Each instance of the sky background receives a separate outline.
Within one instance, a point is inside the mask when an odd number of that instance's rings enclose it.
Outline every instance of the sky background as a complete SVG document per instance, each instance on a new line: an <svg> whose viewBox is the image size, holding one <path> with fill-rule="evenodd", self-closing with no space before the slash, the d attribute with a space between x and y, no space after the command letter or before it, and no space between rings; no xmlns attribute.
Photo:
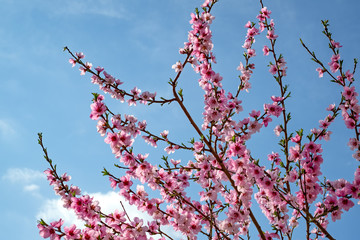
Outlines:
<svg viewBox="0 0 360 240"><path fill-rule="evenodd" d="M57 164L60 173L67 172L73 177L71 183L78 186L85 192L93 194L108 211L119 208L119 200L116 193L112 193L107 178L101 176L101 169L105 167L120 175L112 166L116 162L108 146L96 131L96 122L90 119L91 92L100 92L90 81L90 75L80 76L79 71L68 63L69 55L61 50L67 45L74 52L82 51L93 66L102 66L110 73L125 82L124 88L129 90L136 86L144 91L157 92L158 96L171 97L171 90L166 81L175 75L171 65L184 58L177 51L187 39L191 12L203 2L196 0L150 0L146 1L94 0L66 0L60 1L30 0L0 0L0 65L1 69L0 86L0 197L0 229L2 239L40 239L36 225L40 216L49 222L64 217L68 226L74 218L64 210L42 173L48 167L37 141L37 133L42 132L50 156ZM283 54L288 64L288 77L284 79L290 86L292 98L286 103L292 114L291 130L304 129L305 133L318 125L318 121L327 115L326 108L330 104L339 101L340 88L329 82L327 77L319 79L315 70L317 66L301 46L299 40L300 36L326 65L331 56L326 39L322 34L321 19L329 19L334 38L342 44L341 55L345 60L344 69L352 69L353 58L360 58L360 34L358 20L359 1L326 0L306 1L265 0L264 4L271 10L279 37L277 41L277 52ZM241 47L246 33L244 26L248 20L255 21L261 5L255 0L224 0L216 4L212 12L216 18L212 26L214 50L218 63L214 69L224 77L223 84L225 89L233 91L238 81L236 68L243 59ZM139 120L147 119L150 130L157 133L167 129L173 139L185 142L196 135L176 105L131 108L111 100L109 96L104 96L113 112L134 114ZM359 165L352 157L347 142L352 133L346 129L340 118L330 128L333 133L331 142L321 142L324 147L322 172L331 180L342 178L352 181L354 169ZM258 56L254 60L256 68L251 82L253 86L249 94L243 94L241 98L244 103L243 117L253 109L261 110L264 103L270 103L270 95L280 95L266 66L270 59L263 56L261 49L267 42L264 34L256 39L255 47ZM202 92L197 83L199 77L187 68L179 84L184 89L185 103L198 123L201 123L202 103ZM271 151L279 151L273 129L278 122L274 121L248 143L253 154L264 162ZM342 220L330 225L328 229L336 239L356 239L360 213L358 204L351 211L343 214ZM160 145L156 152L144 144L137 144L137 152L150 153L155 160L164 153ZM191 154L176 153L173 158L186 162L191 158ZM296 239L304 239L304 235L298 230ZM130 209L131 214L136 215L136 210ZM259 210L254 213L261 219ZM354 85L360 90L358 82Z"/></svg>

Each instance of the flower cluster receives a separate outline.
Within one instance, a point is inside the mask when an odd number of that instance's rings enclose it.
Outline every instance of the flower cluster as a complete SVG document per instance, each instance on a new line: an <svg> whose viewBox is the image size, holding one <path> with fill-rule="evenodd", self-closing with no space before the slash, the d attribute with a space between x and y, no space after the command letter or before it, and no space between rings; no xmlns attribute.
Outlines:
<svg viewBox="0 0 360 240"><path fill-rule="evenodd" d="M100 90L111 95L111 97L117 99L122 102L124 102L126 97L128 97L127 103L131 106L132 105L136 105L137 101L142 104L159 103L169 103L174 100L165 100L167 99L157 100L155 98L157 93L151 93L147 91L141 93L141 90L135 87L129 93L118 87L124 83L119 80L115 78L110 74L105 71L103 67L97 67L92 70L92 64L88 62L84 63L82 60L86 56L81 52L76 53L72 54L66 46L64 50L68 50L72 56L69 60L73 68L76 64L80 64L79 70L83 76L86 72L92 73L91 79L93 84L99 85Z"/></svg>
<svg viewBox="0 0 360 240"><path fill-rule="evenodd" d="M326 72L333 82L341 86L340 102L327 107L328 115L319 121L319 128L315 128L305 137L303 129L290 133L289 126L291 116L286 107L286 101L291 95L285 82L287 67L283 54L277 54L276 43L278 37L270 10L262 4L256 23L250 21L245 24L247 31L244 44L244 59L237 68L241 73L236 93L226 92L222 85L223 77L212 68L216 63L213 47L211 25L215 18L211 12L217 0L204 0L201 12L197 9L191 15L188 40L178 52L186 58L172 65L176 75L169 83L174 95L172 99L157 98L155 93L143 92L136 87L128 91L119 88L123 83L109 74L101 66L93 69L91 63L83 62L84 53L73 53L67 48L72 57L69 62L74 66L79 64L81 74L90 73L92 82L114 98L129 105L177 103L198 135L190 141L190 145L173 141L167 129L158 134L149 131L146 121L139 121L135 116L115 114L106 106L104 95L95 94L91 107L90 118L97 121L97 130L121 164L115 166L126 172L123 176L117 177L104 168L103 174L109 177L110 186L132 205L151 216L152 220L146 223L140 218L130 219L125 210L106 214L102 212L97 201L87 195L82 195L79 187L66 185L70 178L67 174L58 175L42 143L41 134L38 140L51 167L45 172L56 193L61 196L65 208L72 209L86 224L83 230L76 226L64 227L62 219L48 224L41 220L38 225L41 237L53 239L152 239L156 236L161 240L173 238L162 230L161 226L170 226L188 239L195 240L200 235L209 239L240 239L250 233L249 225L254 224L261 240L291 238L301 219L306 223L306 239L324 237L334 239L328 231L329 217L334 221L340 219L344 211L348 211L355 205L353 201L360 198L360 168L356 169L354 180L350 182L343 179L322 181L323 148L319 141L330 139L330 127L340 113L347 128L355 133L348 143L355 159L360 161L359 117L360 109L354 84L354 72L344 71L339 49L341 45L332 38L327 22L323 22L325 28L324 33L330 42L329 46L333 54L329 63L330 70L303 44L305 48L320 66L316 70L322 78ZM243 110L240 92L251 88L250 80L256 65L249 60L257 56L254 48L255 38L264 34L268 44L262 48L264 55L274 60L268 64L270 75L281 91L270 97L271 102L263 104L263 111L253 110L244 117L237 116ZM199 85L204 91L204 102L203 121L200 128L185 106L182 89L177 90L177 84L184 69L189 63L200 76ZM265 162L255 158L247 143L252 136L270 125L273 120L279 122L273 130L279 138L280 151L270 153ZM164 143L167 155L162 157L162 165L158 164L147 154L136 152L133 143L140 134L144 141L154 147ZM272 227L272 232L264 230L253 213L252 196ZM177 150L191 151L193 159L186 162L168 157ZM194 186L200 187L198 195L191 193ZM151 189L157 196L148 193Z"/></svg>

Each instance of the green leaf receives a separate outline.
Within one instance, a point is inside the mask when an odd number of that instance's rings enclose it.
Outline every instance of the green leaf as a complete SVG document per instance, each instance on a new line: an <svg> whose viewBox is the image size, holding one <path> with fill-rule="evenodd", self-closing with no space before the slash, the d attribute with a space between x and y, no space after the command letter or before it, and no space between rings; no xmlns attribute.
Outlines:
<svg viewBox="0 0 360 240"><path fill-rule="evenodd" d="M92 100L97 101L97 99L99 95L98 93L92 93L92 94L94 97L94 99Z"/></svg>
<svg viewBox="0 0 360 240"><path fill-rule="evenodd" d="M302 128L299 130L295 132L301 137L303 136L303 129Z"/></svg>
<svg viewBox="0 0 360 240"><path fill-rule="evenodd" d="M195 12L198 17L199 15L199 9L197 8L195 8Z"/></svg>
<svg viewBox="0 0 360 240"><path fill-rule="evenodd" d="M285 168L285 166L283 162L281 160L280 165L281 167Z"/></svg>
<svg viewBox="0 0 360 240"><path fill-rule="evenodd" d="M291 114L290 111L287 115L287 122L291 120Z"/></svg>
<svg viewBox="0 0 360 240"><path fill-rule="evenodd" d="M44 226L47 226L46 222L42 219L41 219L37 222L40 224Z"/></svg>
<svg viewBox="0 0 360 240"><path fill-rule="evenodd" d="M178 94L181 96L179 97L183 97L183 89L181 87L179 91L178 92Z"/></svg>
<svg viewBox="0 0 360 240"><path fill-rule="evenodd" d="M105 176L109 175L109 172L104 168L102 172L100 172L104 175L102 176Z"/></svg>

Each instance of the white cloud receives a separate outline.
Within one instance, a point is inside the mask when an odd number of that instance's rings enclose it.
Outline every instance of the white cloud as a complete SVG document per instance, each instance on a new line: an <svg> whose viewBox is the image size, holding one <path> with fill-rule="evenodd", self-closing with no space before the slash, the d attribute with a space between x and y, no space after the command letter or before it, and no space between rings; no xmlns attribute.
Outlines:
<svg viewBox="0 0 360 240"><path fill-rule="evenodd" d="M33 182L34 181L42 179L46 179L44 173L39 171L26 168L8 168L6 172L2 177L3 180L6 180L12 182L10 183L15 183L28 184Z"/></svg>
<svg viewBox="0 0 360 240"><path fill-rule="evenodd" d="M137 217L148 220L151 220L151 217L149 215L138 210L136 206L132 205L131 205L121 196L117 193L116 193L112 191L105 194L99 193L101 192L90 194L89 195L94 197L95 200L99 201L99 205L101 206L102 211L106 213L110 213L117 209L122 211L122 205L121 207L120 201L121 201L129 216L131 218Z"/></svg>
<svg viewBox="0 0 360 240"><path fill-rule="evenodd" d="M58 9L57 8L58 13L65 14L77 14L75 15L84 14L90 14L99 15L111 18L124 19L128 18L129 12L125 10L123 6L118 4L119 2L111 0L104 0L100 1L92 0L88 0L86 1L68 1L61 3L66 6Z"/></svg>
<svg viewBox="0 0 360 240"><path fill-rule="evenodd" d="M122 202L130 218L132 219L136 217L143 219L150 222L151 218L148 214L140 212L136 207L131 205L127 203L123 197L116 193L112 191L104 194L102 193L90 193L89 195L99 202L99 204L101 207L101 211L107 214L114 212L117 209L122 211L122 207L120 201ZM44 202L44 204L36 215L37 219L41 218L48 222L57 221L55 220L63 219L66 225L76 224L78 227L83 226L84 223L78 219L74 212L63 207L63 203L61 199L49 199Z"/></svg>
<svg viewBox="0 0 360 240"><path fill-rule="evenodd" d="M90 197L91 196L95 198L93 199L98 201L102 211L106 214L112 213L117 209L123 211L120 201L122 202L127 213L131 219L137 217L144 220L145 223L153 220L149 215L138 210L135 206L131 205L121 196L117 193L112 191L105 193L89 193ZM48 223L59 220L60 218L64 220L64 226L69 226L73 224L80 228L85 224L80 220L77 217L73 211L64 208L61 199L49 199L45 201L43 206L42 206L40 211L36 215L36 219L44 219ZM176 232L169 226L162 227L162 229L167 232L175 239L179 239L183 236L180 233Z"/></svg>
<svg viewBox="0 0 360 240"><path fill-rule="evenodd" d="M66 209L63 206L63 202L59 199L49 199L45 201L44 200L44 205L42 206L40 211L35 215L38 220L43 219L48 223L59 220L60 218L64 220L66 226L69 226L75 223L78 227L83 226L84 223L78 219L74 212Z"/></svg>
<svg viewBox="0 0 360 240"><path fill-rule="evenodd" d="M2 137L2 138L6 139L9 138L13 138L16 134L15 128L14 127L10 122L10 121L4 119L0 119L0 133Z"/></svg>
<svg viewBox="0 0 360 240"><path fill-rule="evenodd" d="M38 190L39 188L39 186L35 184L32 184L24 186L24 191L33 192Z"/></svg>
<svg viewBox="0 0 360 240"><path fill-rule="evenodd" d="M41 197L39 190L40 189L39 185L33 183L36 181L41 180L45 180L45 176L42 172L26 168L8 168L6 172L2 177L2 180L7 181L14 184L19 184L23 187L23 191L30 193L32 196L37 197Z"/></svg>
<svg viewBox="0 0 360 240"><path fill-rule="evenodd" d="M39 185L33 184L28 184L30 185L26 185L23 187L23 191L27 192L33 196L38 198L42 198L41 194L39 192L40 188Z"/></svg>

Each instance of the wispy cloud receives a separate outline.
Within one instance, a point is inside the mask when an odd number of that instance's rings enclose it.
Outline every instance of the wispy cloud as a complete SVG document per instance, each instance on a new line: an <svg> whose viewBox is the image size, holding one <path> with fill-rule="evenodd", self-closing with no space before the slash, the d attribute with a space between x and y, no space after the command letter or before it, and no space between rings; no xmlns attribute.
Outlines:
<svg viewBox="0 0 360 240"><path fill-rule="evenodd" d="M15 137L16 133L14 126L12 125L10 121L4 119L0 119L0 132L2 139L11 138Z"/></svg>
<svg viewBox="0 0 360 240"><path fill-rule="evenodd" d="M39 185L35 184L36 181L43 179L45 179L45 175L42 172L26 168L9 168L2 177L2 180L7 181L13 184L18 184L22 186L23 191L27 192L31 194L36 197L40 197L39 189L40 189Z"/></svg>
<svg viewBox="0 0 360 240"><path fill-rule="evenodd" d="M24 188L25 191L32 192L37 191L39 188L39 186L35 184L29 184L31 185L26 185Z"/></svg>
<svg viewBox="0 0 360 240"><path fill-rule="evenodd" d="M44 179L46 178L43 172L38 171L36 170L25 168L8 168L6 172L2 177L3 180L7 180L11 182L12 183L23 183L28 184L32 183L32 182L40 179Z"/></svg>
<svg viewBox="0 0 360 240"><path fill-rule="evenodd" d="M147 214L140 211L135 206L131 205L122 197L117 193L110 191L111 192L103 193L98 192L96 193L89 193L90 197L91 196L95 198L93 199L98 201L102 211L107 214L114 212L115 209L122 210L121 202L122 202L127 213L131 219L137 217L144 220L144 222L153 221L152 217ZM44 205L39 209L41 209L36 215L36 219L43 219L49 223L60 219L64 220L64 225L69 226L73 224L80 228L84 226L84 222L78 219L74 212L63 207L63 202L59 199L49 199L44 201ZM161 228L167 232L175 239L180 239L183 237L179 232L175 232L173 228L169 226L166 226Z"/></svg>
<svg viewBox="0 0 360 240"><path fill-rule="evenodd" d="M57 9L58 13L65 14L77 14L75 15L84 14L89 14L100 15L105 17L121 19L127 19L129 16L129 12L118 2L120 1L108 0L97 1L93 0L88 0L84 1L66 1L62 3L64 7Z"/></svg>
<svg viewBox="0 0 360 240"><path fill-rule="evenodd" d="M125 201L125 199L118 194L114 192L103 193L97 192L99 193L89 193L90 196L94 197L94 200L98 201L102 211L107 214L113 212L117 209L122 210L121 202L123 203L126 210L130 218L138 217L139 218L150 221L152 219L148 214L140 212L136 207L129 204ZM60 218L63 219L66 225L76 224L79 228L85 224L80 220L78 219L74 212L63 207L63 203L61 199L49 199L45 201L43 206L42 206L40 211L35 215L39 219L41 218L48 222L59 220Z"/></svg>
<svg viewBox="0 0 360 240"><path fill-rule="evenodd" d="M64 220L66 226L73 224L77 225L79 227L85 225L82 221L78 219L74 212L64 208L61 199L49 199L45 201L40 211L36 214L36 217L39 221L39 219L43 219L48 223L59 220L60 219Z"/></svg>

